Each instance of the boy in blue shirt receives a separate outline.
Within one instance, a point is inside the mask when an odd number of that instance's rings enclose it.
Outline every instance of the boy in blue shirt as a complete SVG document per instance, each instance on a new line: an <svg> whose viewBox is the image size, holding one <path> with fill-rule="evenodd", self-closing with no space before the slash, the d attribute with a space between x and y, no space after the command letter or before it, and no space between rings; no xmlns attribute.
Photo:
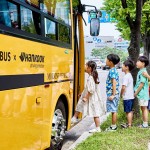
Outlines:
<svg viewBox="0 0 150 150"><path fill-rule="evenodd" d="M110 54L107 56L106 65L110 67L110 69L107 77L106 86L107 102L106 101L107 112L111 112L112 114L112 124L108 129L107 127L106 131L115 131L117 128L116 124L117 120L117 114L119 98L119 75L117 69L116 70L115 65L119 63L120 59L118 55L114 54Z"/></svg>
<svg viewBox="0 0 150 150"><path fill-rule="evenodd" d="M149 62L146 56L140 56L137 61L136 66L140 69L137 75L136 86L135 84L134 91L135 91L134 96L138 98L139 104L141 108L142 114L143 124L138 127L144 128L147 128L148 126L148 109L147 109L149 97L149 90L148 92L149 88L148 80L147 78L143 76L143 72L147 72L145 67L149 64Z"/></svg>

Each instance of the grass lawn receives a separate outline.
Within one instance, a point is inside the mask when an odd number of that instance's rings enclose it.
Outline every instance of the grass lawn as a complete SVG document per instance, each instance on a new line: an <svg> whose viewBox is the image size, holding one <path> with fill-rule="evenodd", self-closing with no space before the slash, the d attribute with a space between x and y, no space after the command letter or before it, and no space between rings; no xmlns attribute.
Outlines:
<svg viewBox="0 0 150 150"><path fill-rule="evenodd" d="M128 129L122 129L120 126L121 123L125 123L126 121L125 113L123 111L122 102L121 100L118 112L118 121L117 125L118 127L117 131L113 132L105 132L105 129L111 125L111 116L108 117L107 121L102 124L101 127L103 131L104 132L98 133L96 133L89 137L87 139L77 146L76 150L148 150L148 144L150 141L150 128L146 129L141 129L136 126L141 123L143 123L142 122L141 118L135 120L134 118L133 123L133 127ZM148 115L150 116L150 114ZM150 117L148 118L150 119Z"/></svg>

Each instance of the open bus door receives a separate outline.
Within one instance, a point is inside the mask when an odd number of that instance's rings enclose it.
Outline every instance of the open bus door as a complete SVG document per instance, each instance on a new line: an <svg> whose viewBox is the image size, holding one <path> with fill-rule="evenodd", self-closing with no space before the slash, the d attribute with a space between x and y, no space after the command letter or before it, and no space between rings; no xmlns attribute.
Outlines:
<svg viewBox="0 0 150 150"><path fill-rule="evenodd" d="M74 54L74 75L74 95L73 100L74 98L73 107L73 115L75 111L75 108L77 104L79 98L78 95L82 92L84 88L85 72L85 54L84 41L84 37L83 20L86 25L86 23L83 17L83 12L88 12L90 16L90 35L93 36L97 36L99 35L100 27L100 22L99 17L101 16L101 12L97 10L95 6L87 5L82 5L80 1L80 0L79 1L78 9L75 11L74 12L74 20L73 18L74 24ZM91 7L95 9L91 11L90 11L87 9ZM92 17L92 13L96 15L94 15ZM93 17L94 16L96 17Z"/></svg>

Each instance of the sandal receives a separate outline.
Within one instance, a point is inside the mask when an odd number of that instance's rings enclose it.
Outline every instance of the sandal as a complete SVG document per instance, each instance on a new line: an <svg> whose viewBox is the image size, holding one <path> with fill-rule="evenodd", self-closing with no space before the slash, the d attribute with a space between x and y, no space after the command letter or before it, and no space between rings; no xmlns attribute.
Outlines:
<svg viewBox="0 0 150 150"><path fill-rule="evenodd" d="M128 123L124 123L122 124L121 125L122 128L127 128L128 127Z"/></svg>
<svg viewBox="0 0 150 150"><path fill-rule="evenodd" d="M120 125L122 126L120 127L125 128L129 128L133 126L128 124L129 123L125 123Z"/></svg>

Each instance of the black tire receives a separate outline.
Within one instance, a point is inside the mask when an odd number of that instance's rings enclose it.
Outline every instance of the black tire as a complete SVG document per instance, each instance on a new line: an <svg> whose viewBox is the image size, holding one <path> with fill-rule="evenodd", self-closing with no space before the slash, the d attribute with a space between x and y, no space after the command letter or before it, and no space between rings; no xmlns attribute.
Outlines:
<svg viewBox="0 0 150 150"><path fill-rule="evenodd" d="M59 100L56 106L55 111L58 110L60 110L62 113L64 119L66 120L66 112L64 104L62 101L63 100ZM54 145L51 141L51 143L50 147L47 149L45 150L61 150L63 145L63 140L57 144ZM65 121L65 125L66 127L66 123Z"/></svg>

